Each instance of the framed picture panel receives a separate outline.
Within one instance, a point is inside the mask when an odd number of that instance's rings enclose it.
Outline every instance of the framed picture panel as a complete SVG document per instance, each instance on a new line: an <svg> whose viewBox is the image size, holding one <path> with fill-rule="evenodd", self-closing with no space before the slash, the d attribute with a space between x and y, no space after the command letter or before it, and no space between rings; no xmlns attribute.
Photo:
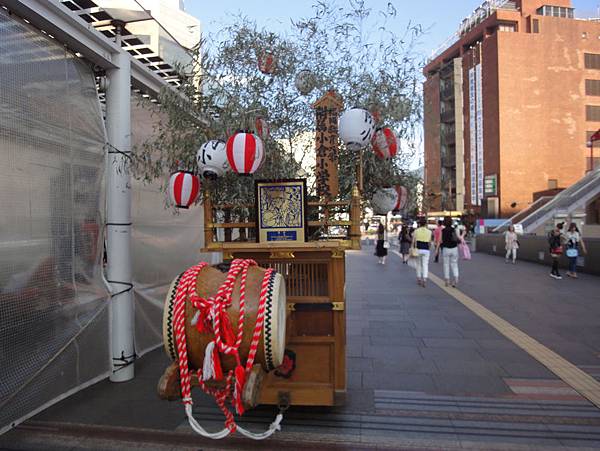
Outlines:
<svg viewBox="0 0 600 451"><path fill-rule="evenodd" d="M306 206L307 208L307 191L305 179L286 179L284 180L259 180L255 182L255 189L257 228L257 242L263 243L282 242L294 243L305 242L307 237Z"/></svg>

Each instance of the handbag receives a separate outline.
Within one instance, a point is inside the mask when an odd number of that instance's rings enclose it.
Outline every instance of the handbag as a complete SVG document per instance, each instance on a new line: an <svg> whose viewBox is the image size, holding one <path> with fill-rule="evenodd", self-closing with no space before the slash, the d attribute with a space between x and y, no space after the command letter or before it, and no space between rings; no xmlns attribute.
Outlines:
<svg viewBox="0 0 600 451"><path fill-rule="evenodd" d="M566 251L566 256L569 257L578 257L579 253L577 248L568 248Z"/></svg>
<svg viewBox="0 0 600 451"><path fill-rule="evenodd" d="M417 248L415 247L411 247L410 250L410 257L417 257L419 256L419 252Z"/></svg>
<svg viewBox="0 0 600 451"><path fill-rule="evenodd" d="M466 260L471 260L471 253L468 245L463 241L458 246L463 259Z"/></svg>
<svg viewBox="0 0 600 451"><path fill-rule="evenodd" d="M384 249L389 249L390 247L390 243L388 241L384 241L383 246Z"/></svg>

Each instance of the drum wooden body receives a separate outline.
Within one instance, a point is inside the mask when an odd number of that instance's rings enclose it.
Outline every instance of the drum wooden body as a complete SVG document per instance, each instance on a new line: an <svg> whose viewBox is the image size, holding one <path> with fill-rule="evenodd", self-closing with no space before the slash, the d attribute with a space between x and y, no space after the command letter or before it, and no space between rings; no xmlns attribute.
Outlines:
<svg viewBox="0 0 600 451"><path fill-rule="evenodd" d="M260 364L265 371L270 371L280 365L283 360L285 344L286 306L285 282L279 273L272 272L269 282L269 288L266 300L263 330L255 360L255 364ZM246 361L256 322L262 283L266 270L256 266L250 266L246 281L245 313L243 338L239 350L242 363ZM215 338L213 333L199 333L192 321L197 311L188 299L185 307L186 325L186 336L189 364L192 369L202 368L206 346ZM167 353L173 360L177 360L177 351L174 328L174 306L177 288L181 278L181 274L172 283L167 294L163 317L163 332L164 346ZM208 298L215 295L220 287L226 279L227 275L208 265L199 272L196 283L196 294L203 298ZM237 336L239 315L241 275L237 279L232 296L232 305L226 310L234 332ZM222 356L221 363L224 371L235 370L236 363L233 356Z"/></svg>

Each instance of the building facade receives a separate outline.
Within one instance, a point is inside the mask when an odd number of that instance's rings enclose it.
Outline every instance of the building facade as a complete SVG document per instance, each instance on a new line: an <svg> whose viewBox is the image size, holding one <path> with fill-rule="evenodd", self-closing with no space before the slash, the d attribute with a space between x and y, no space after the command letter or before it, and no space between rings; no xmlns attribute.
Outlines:
<svg viewBox="0 0 600 451"><path fill-rule="evenodd" d="M468 211L488 217L507 217L531 204L535 192L571 186L593 166L600 166L600 158L592 159L588 141L591 134L600 128L600 21L575 19L570 0L526 0L506 1L487 1L461 24L455 40L430 60L424 69L425 197L429 209Z"/></svg>

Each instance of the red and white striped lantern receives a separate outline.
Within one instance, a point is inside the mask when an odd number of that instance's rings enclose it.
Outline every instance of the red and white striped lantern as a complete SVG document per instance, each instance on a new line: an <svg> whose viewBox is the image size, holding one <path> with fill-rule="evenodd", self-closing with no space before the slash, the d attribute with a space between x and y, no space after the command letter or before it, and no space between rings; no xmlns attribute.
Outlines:
<svg viewBox="0 0 600 451"><path fill-rule="evenodd" d="M270 130L267 122L265 118L261 116L260 116L256 118L255 123L255 127L256 133L261 139L261 140L265 141L269 135Z"/></svg>
<svg viewBox="0 0 600 451"><path fill-rule="evenodd" d="M276 60L274 54L269 51L264 51L258 55L258 68L263 74L270 75L274 72L276 65Z"/></svg>
<svg viewBox="0 0 600 451"><path fill-rule="evenodd" d="M199 177L188 171L178 171L170 176L168 189L171 202L179 208L187 208L194 203L198 196L200 187L200 182Z"/></svg>
<svg viewBox="0 0 600 451"><path fill-rule="evenodd" d="M238 132L229 138L226 145L227 158L230 166L234 172L243 175L247 175L252 174L258 170L264 161L264 151L263 144L259 136L255 134L243 132Z"/></svg>
<svg viewBox="0 0 600 451"><path fill-rule="evenodd" d="M398 148L398 144L396 136L394 132L387 127L377 129L372 139L372 146L377 156L381 159L388 159L394 156L397 152Z"/></svg>
<svg viewBox="0 0 600 451"><path fill-rule="evenodd" d="M398 193L398 199L393 211L400 211L405 209L407 204L408 198L408 191L406 187L399 185L395 185L396 192Z"/></svg>

